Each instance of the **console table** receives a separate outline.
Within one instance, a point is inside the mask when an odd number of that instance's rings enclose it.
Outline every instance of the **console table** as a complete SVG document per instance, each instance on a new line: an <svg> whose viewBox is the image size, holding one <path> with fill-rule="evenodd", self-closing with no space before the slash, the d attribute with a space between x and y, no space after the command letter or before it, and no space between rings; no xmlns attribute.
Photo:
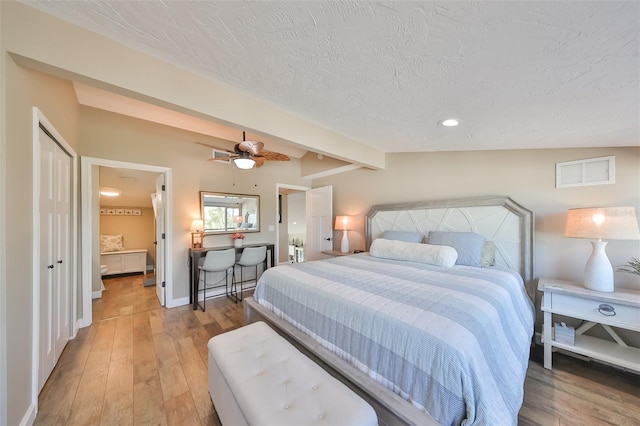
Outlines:
<svg viewBox="0 0 640 426"><path fill-rule="evenodd" d="M235 248L237 254L242 252L245 247L258 247L265 246L267 247L268 255L264 263L264 269L275 266L275 248L274 244L268 243L259 243L257 244L246 244L240 247L229 246L211 247L196 249L189 249L188 265L189 269L189 279L190 301L195 311L197 308L197 295L195 296L197 289L199 266L201 259L205 256L208 251L217 250L223 250L231 248Z"/></svg>

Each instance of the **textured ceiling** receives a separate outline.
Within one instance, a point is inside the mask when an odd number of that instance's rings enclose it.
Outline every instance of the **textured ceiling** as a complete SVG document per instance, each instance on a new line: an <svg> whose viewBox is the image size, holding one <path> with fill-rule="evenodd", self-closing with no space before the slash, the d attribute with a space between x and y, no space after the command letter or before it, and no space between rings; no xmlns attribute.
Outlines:
<svg viewBox="0 0 640 426"><path fill-rule="evenodd" d="M191 71L228 84L304 118L386 152L538 148L639 145L640 89L640 2L600 1L455 1L383 2L311 1L54 1L22 1L32 6ZM438 121L452 116L464 120L460 127L449 129L437 125Z"/></svg>

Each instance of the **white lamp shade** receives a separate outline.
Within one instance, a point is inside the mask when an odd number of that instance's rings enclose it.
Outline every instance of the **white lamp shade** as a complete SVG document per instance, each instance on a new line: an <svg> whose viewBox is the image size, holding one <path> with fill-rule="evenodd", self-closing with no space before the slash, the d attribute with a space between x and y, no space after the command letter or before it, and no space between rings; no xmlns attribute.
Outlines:
<svg viewBox="0 0 640 426"><path fill-rule="evenodd" d="M191 224L191 232L202 232L204 228L203 221L204 220L198 219L194 219Z"/></svg>
<svg viewBox="0 0 640 426"><path fill-rule="evenodd" d="M336 219L334 229L337 230L351 230L353 225L351 216L336 216Z"/></svg>
<svg viewBox="0 0 640 426"><path fill-rule="evenodd" d="M640 239L640 230L639 232L635 208L633 207L610 207L606 208L585 208L569 209L568 213L565 233L565 237L616 240L636 240Z"/></svg>

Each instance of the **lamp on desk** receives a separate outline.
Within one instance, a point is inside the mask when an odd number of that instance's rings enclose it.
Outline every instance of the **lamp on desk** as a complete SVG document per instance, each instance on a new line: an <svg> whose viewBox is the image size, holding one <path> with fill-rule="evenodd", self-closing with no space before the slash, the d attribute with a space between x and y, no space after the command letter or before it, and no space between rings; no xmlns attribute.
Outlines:
<svg viewBox="0 0 640 426"><path fill-rule="evenodd" d="M191 224L191 228L192 248L197 249L202 248L203 240L203 231L204 227L203 220L199 219L194 219Z"/></svg>
<svg viewBox="0 0 640 426"><path fill-rule="evenodd" d="M353 225L351 216L336 216L335 226L334 229L337 230L342 230L343 234L341 242L341 253L349 253L349 248L348 231L352 229L352 225Z"/></svg>
<svg viewBox="0 0 640 426"><path fill-rule="evenodd" d="M577 208L568 210L565 236L573 238L587 238L592 239L593 251L586 265L584 275L584 287L593 290L603 292L614 292L614 281L613 268L606 254L605 248L608 243L602 239L633 240L640 239L635 207L608 207L606 208Z"/></svg>
<svg viewBox="0 0 640 426"><path fill-rule="evenodd" d="M240 228L244 220L242 215L236 215L238 216L234 216L233 220L236 225L237 228Z"/></svg>

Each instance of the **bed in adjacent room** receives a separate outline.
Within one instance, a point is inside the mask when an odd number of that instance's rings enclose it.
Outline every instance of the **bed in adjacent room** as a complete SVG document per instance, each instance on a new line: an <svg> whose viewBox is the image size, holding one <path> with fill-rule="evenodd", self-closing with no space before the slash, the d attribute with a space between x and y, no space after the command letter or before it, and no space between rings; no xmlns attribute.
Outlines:
<svg viewBox="0 0 640 426"><path fill-rule="evenodd" d="M367 253L272 268L263 274L252 299L247 302L247 320L264 319L310 353L316 360L335 373L373 404L382 423L497 424L516 424L522 398L534 322L532 271L532 213L506 197L483 197L471 199L379 206L372 208L367 217Z"/></svg>

